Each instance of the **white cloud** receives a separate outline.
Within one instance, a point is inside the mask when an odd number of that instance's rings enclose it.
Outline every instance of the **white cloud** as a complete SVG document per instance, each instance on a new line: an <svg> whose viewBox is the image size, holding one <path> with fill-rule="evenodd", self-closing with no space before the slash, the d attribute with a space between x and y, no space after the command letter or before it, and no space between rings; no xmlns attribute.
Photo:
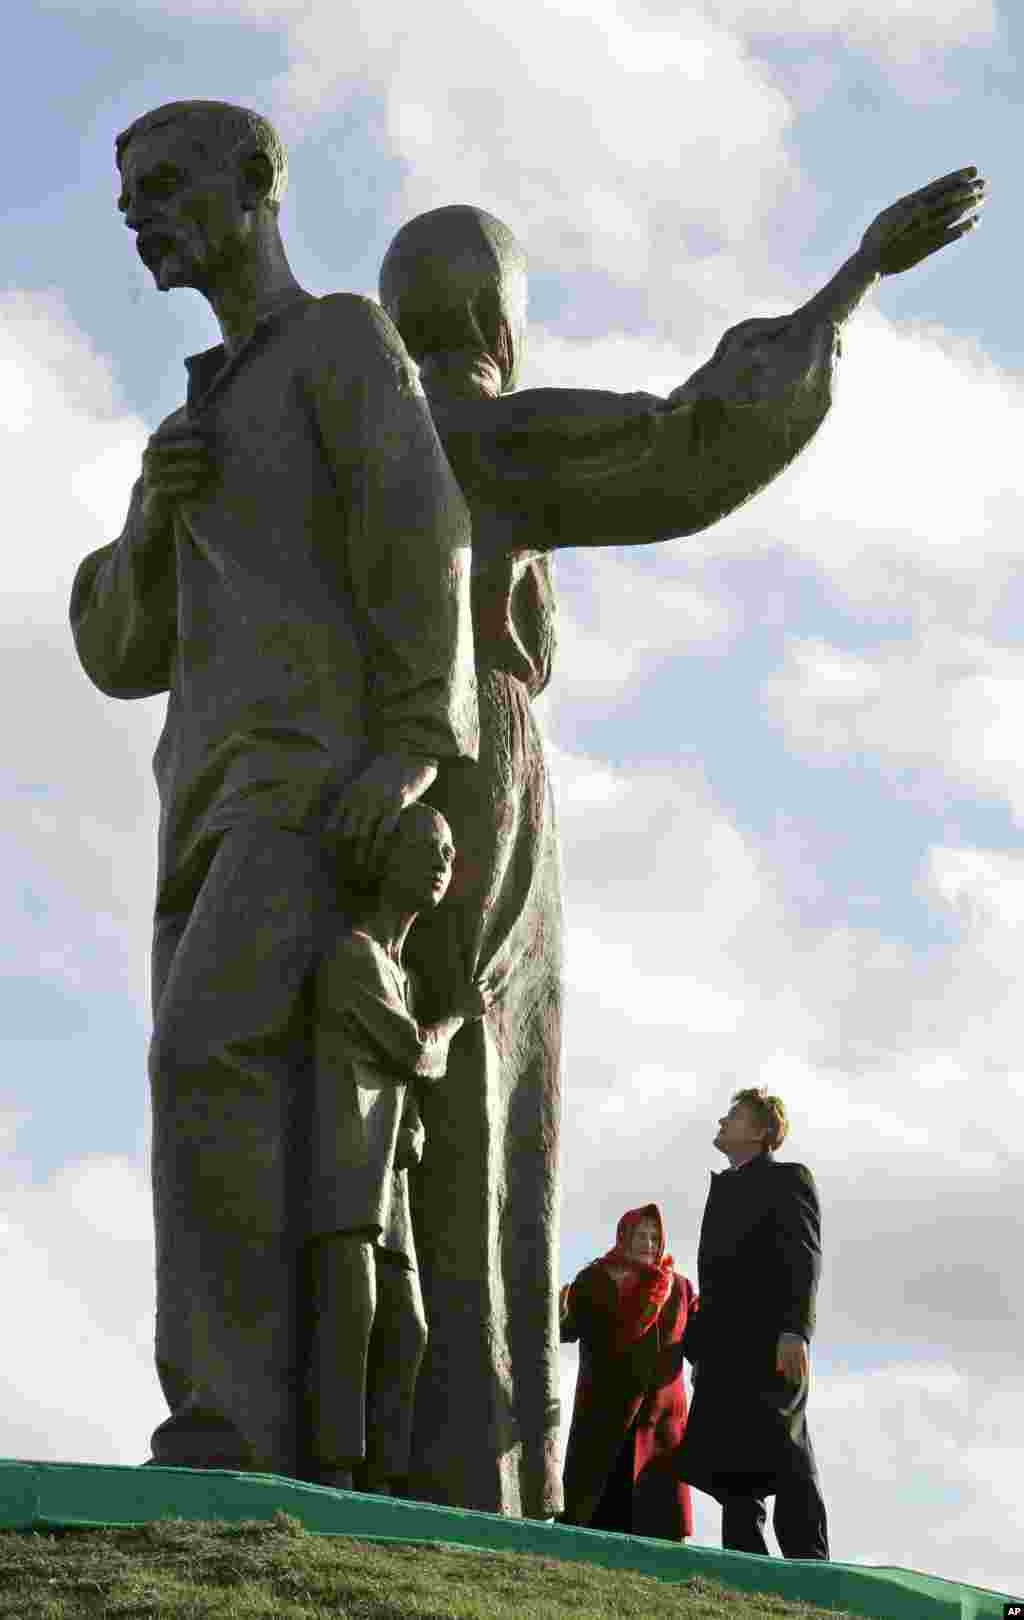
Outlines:
<svg viewBox="0 0 1024 1620"><path fill-rule="evenodd" d="M697 226L715 240L746 236L795 178L785 139L792 112L784 95L746 54L742 41L691 4L674 9L671 18L653 17L608 0L597 5L528 3L511 8L451 1L443 16L402 0L379 5L360 0L343 11L321 6L288 20L292 64L279 85L283 121L299 129L318 124L354 90L375 95L384 104L383 127L391 151L409 165L403 205L413 212L457 199L477 202L509 221L530 243L535 260L647 281L663 257L682 258L680 235Z"/></svg>
<svg viewBox="0 0 1024 1620"><path fill-rule="evenodd" d="M21 696L7 706L4 762L0 782L4 811L0 850L0 881L7 903L0 964L9 975L30 975L77 999L119 980L144 1004L149 902L153 886L156 802L149 764L163 702L116 703L94 691L76 660L67 616L71 583L80 557L119 534L146 433L141 424L119 404L110 369L54 296L14 291L0 299L0 345L6 388L0 407L0 468L15 546L10 549L4 601L3 672L5 691ZM47 914L45 928L38 928L22 902L28 890Z"/></svg>
<svg viewBox="0 0 1024 1620"><path fill-rule="evenodd" d="M592 700L620 701L630 688L640 683L666 658L726 651L739 629L733 604L699 580L699 566L685 556L660 558L653 567L620 553L594 551L570 562L557 561L555 577L560 596L557 629L557 667L566 677L556 676L547 702L556 713L561 704Z"/></svg>
<svg viewBox="0 0 1024 1620"><path fill-rule="evenodd" d="M1007 942L1024 921L1024 853L998 853L990 850L934 847L930 853L930 879L943 901L957 909L968 928L975 934L996 934L1002 943Z"/></svg>
<svg viewBox="0 0 1024 1620"><path fill-rule="evenodd" d="M709 0L708 10L723 21L751 32L763 32L774 36L839 32L850 42L876 42L887 34L911 39L923 46L954 47L962 44L988 42L998 24L994 0Z"/></svg>
<svg viewBox="0 0 1024 1620"><path fill-rule="evenodd" d="M701 343L695 343L688 353L678 343L630 333L607 333L597 340L573 339L541 326L532 326L528 337L522 387L570 387L646 392L665 397L705 362L722 333L709 327Z"/></svg>
<svg viewBox="0 0 1024 1620"><path fill-rule="evenodd" d="M847 329L832 415L790 476L727 522L730 544L769 532L785 537L787 545L813 563L864 613L885 617L913 612L968 626L984 625L1016 569L1019 549L1014 541L1024 515L1024 497L1017 451L1024 422L1024 382L999 368L976 345L932 327L898 326L871 309L859 312Z"/></svg>
<svg viewBox="0 0 1024 1620"><path fill-rule="evenodd" d="M0 1454L49 1460L133 1464L145 1460L148 1435L166 1412L152 1365L153 1287L152 1223L142 1171L137 1164L109 1159L67 1165L47 1183L34 1186L21 1179L12 1160L5 1169L5 1212L0 1231L0 1286L7 1301L17 1301L17 1310L9 1314L0 1379Z"/></svg>
<svg viewBox="0 0 1024 1620"><path fill-rule="evenodd" d="M123 1160L108 1158L89 1159L62 1166L53 1179L52 1191L56 1202L67 1205L72 1215L96 1236L119 1243L140 1244L145 1246L147 1259L152 1247L152 1204L149 1186L136 1165Z"/></svg>
<svg viewBox="0 0 1024 1620"><path fill-rule="evenodd" d="M118 404L110 366L73 323L57 295L17 290L0 295L0 365L5 379L0 408L0 461L11 530L19 544L9 549L4 594L21 598L21 610L38 624L65 625L70 584L79 558L88 550L115 537L121 527L145 438L144 427Z"/></svg>
<svg viewBox="0 0 1024 1620"><path fill-rule="evenodd" d="M1019 1551L1024 1525L1018 1498L1008 1499L1005 1486L1012 1473L1024 1393L1019 1381L989 1390L959 1364L937 1361L895 1364L883 1362L866 1371L820 1375L814 1381L808 1411L831 1521L833 1557L839 1560L921 1569L951 1580L1015 1591L1021 1581ZM1015 1425L1000 1427L998 1440L972 1454L977 1435L991 1436L998 1414ZM870 1490L870 1511L865 1514L862 1493ZM921 1561L920 1548L929 1547L927 1563Z"/></svg>
<svg viewBox="0 0 1024 1620"><path fill-rule="evenodd" d="M1018 741L1018 717L1024 693L1024 652L940 625L920 630L909 639L889 644L871 654L849 654L821 640L792 639L782 668L764 683L761 697L792 748L812 758L833 761L871 756L889 770L913 767L929 779L921 793L938 809L954 787L1007 803L1019 821L1024 815L1024 770Z"/></svg>
<svg viewBox="0 0 1024 1620"><path fill-rule="evenodd" d="M929 51L942 51L991 43L999 24L994 0L709 0L709 13L748 34L763 34L775 38L796 35L816 36L838 33L844 43L886 60L904 61Z"/></svg>

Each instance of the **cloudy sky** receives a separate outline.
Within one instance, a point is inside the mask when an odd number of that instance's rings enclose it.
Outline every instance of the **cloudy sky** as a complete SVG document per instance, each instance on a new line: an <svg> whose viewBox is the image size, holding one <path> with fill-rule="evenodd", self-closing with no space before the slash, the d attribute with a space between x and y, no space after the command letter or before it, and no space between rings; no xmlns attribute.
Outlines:
<svg viewBox="0 0 1024 1620"><path fill-rule="evenodd" d="M679 1268L692 1276L716 1120L736 1086L766 1082L785 1097L794 1125L783 1153L813 1166L823 1199L826 1249L811 1414L838 1559L915 1568L1011 1592L1024 1588L1024 1376L1018 1296L1024 1088L1017 1007L1024 890L1022 442L1024 355L1019 309L1020 16L1010 0L476 0L95 0L88 9L17 1L1 115L7 164L0 412L8 534L1 650L7 695L0 837L4 1153L0 1454L137 1463L163 1410L151 1367L152 1246L146 1159L147 950L156 847L150 759L163 705L105 700L77 668L65 622L67 593L80 556L118 533L144 438L182 396L182 357L216 340L208 310L194 294L157 295L114 211L113 135L146 108L184 95L242 101L276 118L292 152L284 224L296 274L310 289L373 292L384 246L409 214L446 202L476 202L506 219L528 247L533 346L523 381L666 393L705 359L725 327L749 315L784 313L828 277L881 206L937 175L974 162L994 181L981 231L877 292L848 329L835 411L803 459L753 504L700 537L642 550L559 554L562 657L543 708L559 789L569 925L563 1232L564 1277L607 1246L624 1207L660 1201ZM697 1541L718 1543L717 1510L699 1497Z"/></svg>

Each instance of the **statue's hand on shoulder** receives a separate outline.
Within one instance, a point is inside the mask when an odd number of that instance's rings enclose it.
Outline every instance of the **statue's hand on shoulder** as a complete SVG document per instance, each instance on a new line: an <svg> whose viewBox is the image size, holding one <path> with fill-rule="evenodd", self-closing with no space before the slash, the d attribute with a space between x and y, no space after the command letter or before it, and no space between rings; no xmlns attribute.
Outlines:
<svg viewBox="0 0 1024 1620"><path fill-rule="evenodd" d="M977 222L977 212L985 198L988 183L978 176L977 168L971 166L953 172L902 198L879 214L864 234L858 255L865 269L882 276L901 273L973 229Z"/></svg>
<svg viewBox="0 0 1024 1620"><path fill-rule="evenodd" d="M142 517L144 536L147 544L158 544L168 538L175 505L179 500L201 494L215 467L208 438L176 414L170 418L150 437L142 457Z"/></svg>
<svg viewBox="0 0 1024 1620"><path fill-rule="evenodd" d="M377 756L362 774L345 789L328 820L325 835L329 846L346 845L356 870L374 873L388 838L394 831L403 810L418 800L437 776L437 764L433 760L400 752L391 752Z"/></svg>

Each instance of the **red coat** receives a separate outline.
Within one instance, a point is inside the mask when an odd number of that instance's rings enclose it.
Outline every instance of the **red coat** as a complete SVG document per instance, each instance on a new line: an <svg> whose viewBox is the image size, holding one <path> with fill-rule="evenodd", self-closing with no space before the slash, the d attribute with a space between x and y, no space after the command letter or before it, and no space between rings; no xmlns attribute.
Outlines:
<svg viewBox="0 0 1024 1620"><path fill-rule="evenodd" d="M570 1288L561 1330L562 1342L580 1341L580 1363L564 1470L565 1522L590 1525L628 1436L632 1446L632 1533L678 1541L693 1533L690 1488L675 1477L673 1460L686 1428L687 1404L683 1380L682 1337L697 1297L689 1280L675 1273L671 1292L652 1328L624 1351L615 1348L616 1289L604 1266L598 1261L583 1269Z"/></svg>

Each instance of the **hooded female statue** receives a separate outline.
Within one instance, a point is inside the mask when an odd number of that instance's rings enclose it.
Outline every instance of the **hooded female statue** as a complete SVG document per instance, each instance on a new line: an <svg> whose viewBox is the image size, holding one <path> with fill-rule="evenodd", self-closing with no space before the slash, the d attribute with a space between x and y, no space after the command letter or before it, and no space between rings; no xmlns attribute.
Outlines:
<svg viewBox="0 0 1024 1620"><path fill-rule="evenodd" d="M417 1390L410 1489L418 1497L484 1510L544 1517L558 1510L558 1138L560 1103L561 912L557 840L543 744L529 704L551 679L556 611L547 553L562 547L649 543L700 531L740 505L777 476L810 440L829 409L841 325L878 277L905 269L968 229L984 185L963 169L907 197L877 217L855 254L823 290L789 317L745 321L727 332L709 362L667 397L548 387L513 393L523 354L527 293L525 256L508 227L478 207L442 207L408 221L393 240L381 268L380 297L417 364L437 428L472 515L472 601L480 716L479 763L444 763L428 797L449 821L459 854L447 903L417 929L415 952L421 977L441 1009L465 983L517 959L509 990L484 1018L463 1029L450 1048L447 1085L426 1100L427 1149L412 1194L430 1336Z"/></svg>

